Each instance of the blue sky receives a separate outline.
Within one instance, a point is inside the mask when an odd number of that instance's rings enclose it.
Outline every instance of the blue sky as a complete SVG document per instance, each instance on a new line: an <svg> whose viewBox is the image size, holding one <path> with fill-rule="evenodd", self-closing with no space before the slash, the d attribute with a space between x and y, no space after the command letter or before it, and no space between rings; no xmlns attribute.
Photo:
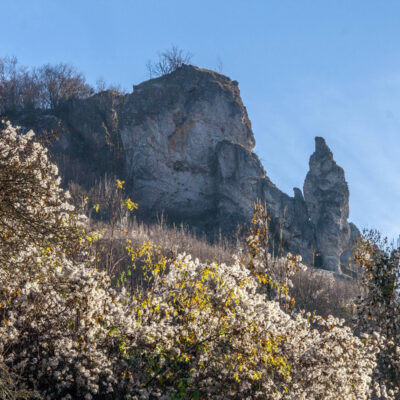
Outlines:
<svg viewBox="0 0 400 400"><path fill-rule="evenodd" d="M101 76L109 83L118 83L127 89L147 78L146 61L157 57L157 53L175 44L194 53L193 64L215 70L221 63L223 73L237 80L252 123L257 144L255 149L272 181L291 196L293 186L302 187L308 168L308 160L314 148L314 136L323 136L332 150L336 161L344 168L350 191L350 219L361 228L377 228L392 238L400 234L400 9L400 1L317 0L228 0L201 1L181 0L79 0L1 0L0 56L16 55L21 64L34 66L49 62L65 62L74 64L92 84Z"/></svg>

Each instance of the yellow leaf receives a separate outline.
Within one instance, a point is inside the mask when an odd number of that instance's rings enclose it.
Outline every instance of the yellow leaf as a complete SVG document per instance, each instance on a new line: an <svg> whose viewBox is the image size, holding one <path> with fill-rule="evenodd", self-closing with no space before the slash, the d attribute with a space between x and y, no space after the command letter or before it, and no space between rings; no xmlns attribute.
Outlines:
<svg viewBox="0 0 400 400"><path fill-rule="evenodd" d="M133 202L130 198L123 200L122 205L128 209L130 211L134 211L132 210L138 209L138 204Z"/></svg>

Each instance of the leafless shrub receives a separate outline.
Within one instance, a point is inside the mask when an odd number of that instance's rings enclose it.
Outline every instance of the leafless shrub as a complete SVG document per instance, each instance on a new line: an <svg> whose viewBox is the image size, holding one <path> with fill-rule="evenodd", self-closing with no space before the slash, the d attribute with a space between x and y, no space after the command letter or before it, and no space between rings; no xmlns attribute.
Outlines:
<svg viewBox="0 0 400 400"><path fill-rule="evenodd" d="M172 45L170 49L158 54L158 60L154 62L149 60L146 65L147 70L148 72L149 78L159 77L170 73L181 67L182 65L191 63L193 56L190 52L186 52L175 45Z"/></svg>
<svg viewBox="0 0 400 400"><path fill-rule="evenodd" d="M96 81L96 87L95 92L98 93L108 90L112 91L117 92L120 94L125 94L128 92L121 85L116 83L112 84L107 84L103 77L99 77Z"/></svg>

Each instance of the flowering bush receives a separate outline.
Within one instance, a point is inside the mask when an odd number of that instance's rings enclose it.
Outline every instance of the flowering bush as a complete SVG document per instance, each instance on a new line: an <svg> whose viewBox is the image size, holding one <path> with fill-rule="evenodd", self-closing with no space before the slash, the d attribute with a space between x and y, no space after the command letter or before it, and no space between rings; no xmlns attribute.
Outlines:
<svg viewBox="0 0 400 400"><path fill-rule="evenodd" d="M400 277L400 249L391 248L387 243L387 239L383 239L377 231L370 231L364 235L354 256L355 263L361 268L361 281L363 292L356 303L356 323L360 331L374 334L376 338L379 349L377 366L374 372L374 386L373 399L390 400L400 398Z"/></svg>
<svg viewBox="0 0 400 400"><path fill-rule="evenodd" d="M91 268L90 245L96 236L86 231L83 216L76 215L67 200L68 194L63 192L56 177L57 169L48 159L46 150L33 139L33 132L22 136L8 124L0 133L0 282L0 361L26 379L30 386L49 398L91 398L91 394L102 394L115 390L125 361L119 356L122 350L118 330L122 325L127 335L134 324L134 316L129 310L127 303L110 288L108 276Z"/></svg>
<svg viewBox="0 0 400 400"><path fill-rule="evenodd" d="M203 398L316 399L364 399L369 391L370 377L374 362L374 352L371 345L353 336L349 328L342 328L343 321L300 315L291 316L283 311L277 301L266 301L258 280L249 269L239 262L233 265L205 265L182 254L169 267L169 272L156 274L153 285L136 310L141 320L142 333L140 337L142 349L150 346L156 359L151 375L156 389L165 386L168 391L176 394L176 382L180 383L182 396L189 398L197 393Z"/></svg>
<svg viewBox="0 0 400 400"><path fill-rule="evenodd" d="M153 252L151 244L135 250L127 246L134 263L138 256L148 255L145 265L147 282L140 290L129 294L123 286L118 292L112 288L107 273L96 270L91 255L91 244L97 236L87 230L84 217L77 215L68 201L68 195L59 188L56 167L48 160L45 149L34 141L32 132L22 136L8 124L0 133L0 365L22 377L30 389L37 390L45 399L150 399L155 398L230 399L365 399L370 392L371 376L375 363L375 347L368 337L359 340L335 318L325 319L293 312L288 291L292 271L301 266L299 259L290 255L279 260L273 260L262 249L261 242L263 221L256 217L256 230L248 233L246 254L231 265L198 262L185 253L167 260Z"/></svg>

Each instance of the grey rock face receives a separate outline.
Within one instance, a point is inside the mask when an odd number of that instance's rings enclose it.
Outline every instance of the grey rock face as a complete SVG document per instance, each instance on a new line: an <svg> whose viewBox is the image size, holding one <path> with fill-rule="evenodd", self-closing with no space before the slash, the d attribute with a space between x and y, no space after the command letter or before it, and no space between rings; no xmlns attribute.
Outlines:
<svg viewBox="0 0 400 400"><path fill-rule="evenodd" d="M315 264L315 253L320 252L320 266L340 273L340 255L351 247L350 228L348 222L348 190L343 171L334 161L331 152L322 138L316 138L316 150L310 160L310 169L304 184L304 198L300 189L295 188L293 198L282 192L271 182L253 149L255 142L247 112L241 100L237 82L215 72L185 65L172 73L136 86L131 94L123 95L110 91L99 93L88 99L70 101L51 117L40 115L34 122L18 121L39 132L57 125L61 135L60 141L54 143L52 149L67 180L75 180L89 186L97 176L107 173L125 180L130 197L139 203L139 213L150 218L164 211L173 221L184 221L207 233L220 229L227 234L251 218L253 202L266 203L271 219L272 247L275 252L282 250L301 254L308 264Z"/></svg>
<svg viewBox="0 0 400 400"><path fill-rule="evenodd" d="M360 271L356 270L353 262L353 255L357 238L358 238L362 235L359 230L353 223L349 223L350 231L350 239L346 249L343 252L340 257L341 269L343 272L349 275L356 276Z"/></svg>
<svg viewBox="0 0 400 400"><path fill-rule="evenodd" d="M347 221L349 214L349 192L343 169L337 165L333 158L332 153L326 144L324 139L320 137L316 137L316 146L315 151L311 157L309 164L310 168L304 183L304 195L310 221L314 225L316 234L316 250L320 252L322 256L322 263L323 267L329 270L340 272L340 256L347 247L350 241L350 227Z"/></svg>
<svg viewBox="0 0 400 400"><path fill-rule="evenodd" d="M120 109L120 134L126 156L125 172L133 184L135 198L151 212L164 210L170 216L207 227L214 218L217 208L216 190L218 191L216 160L217 146L224 141L230 141L239 145L250 153L255 143L247 113L241 101L238 87L228 78L210 71L200 69L190 66L184 66L172 74L146 82L135 87L133 94L127 97Z"/></svg>
<svg viewBox="0 0 400 400"><path fill-rule="evenodd" d="M239 144L224 140L217 145L216 150L216 160L215 193L217 222L220 227L227 231L234 230L238 224L242 224L248 221L251 216L252 206L256 201L263 199L263 184L271 184L266 175L265 171L256 155Z"/></svg>
<svg viewBox="0 0 400 400"><path fill-rule="evenodd" d="M238 224L243 224L249 221L252 216L252 206L256 201L265 204L270 218L270 229L272 236L272 248L276 255L281 251L290 251L295 254L302 254L305 262L312 264L312 250L314 241L314 230L308 219L307 208L300 189L294 188L295 194L293 198L279 190L268 178L257 156L240 145L227 141L223 141L217 145L217 189L216 194L217 204L216 221L217 225L229 232L234 230Z"/></svg>

